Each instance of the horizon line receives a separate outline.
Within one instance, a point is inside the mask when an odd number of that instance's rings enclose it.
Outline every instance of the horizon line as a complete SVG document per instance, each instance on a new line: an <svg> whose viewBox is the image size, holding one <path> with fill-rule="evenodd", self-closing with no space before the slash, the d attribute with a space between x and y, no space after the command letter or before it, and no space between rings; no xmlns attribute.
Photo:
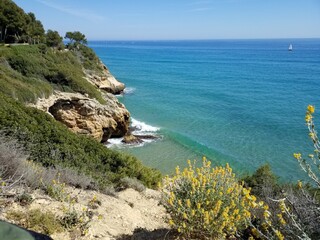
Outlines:
<svg viewBox="0 0 320 240"><path fill-rule="evenodd" d="M88 43L90 41L138 41L136 42L141 41L208 41L227 40L315 40L319 39L320 41L320 37L286 37L280 38L282 37L278 38L216 38L200 39L202 38L196 39L88 39Z"/></svg>

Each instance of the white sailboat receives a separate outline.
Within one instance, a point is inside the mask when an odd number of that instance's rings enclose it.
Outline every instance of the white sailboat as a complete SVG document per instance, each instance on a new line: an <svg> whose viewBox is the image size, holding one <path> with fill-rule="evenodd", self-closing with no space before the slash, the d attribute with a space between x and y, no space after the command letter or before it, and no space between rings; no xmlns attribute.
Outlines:
<svg viewBox="0 0 320 240"><path fill-rule="evenodd" d="M292 51L293 49L292 43L291 45L290 43L288 50L288 51Z"/></svg>

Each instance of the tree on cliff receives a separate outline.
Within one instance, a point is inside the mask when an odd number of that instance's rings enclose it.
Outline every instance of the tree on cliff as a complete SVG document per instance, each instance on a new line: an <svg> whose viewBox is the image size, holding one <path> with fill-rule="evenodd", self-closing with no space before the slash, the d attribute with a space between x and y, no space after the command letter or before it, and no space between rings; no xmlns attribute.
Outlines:
<svg viewBox="0 0 320 240"><path fill-rule="evenodd" d="M25 32L26 26L25 15L24 11L13 2L10 0L1 0L0 3L0 40L3 42L14 42L19 41L21 37Z"/></svg>
<svg viewBox="0 0 320 240"><path fill-rule="evenodd" d="M44 38L44 34L45 32L42 23L37 19L33 13L29 13L27 14L11 0L0 0L0 42L12 43L17 42L29 42L30 44L35 43L43 42Z"/></svg>
<svg viewBox="0 0 320 240"><path fill-rule="evenodd" d="M48 30L46 34L46 42L47 46L52 47L58 48L62 48L63 46L62 38L57 31L49 30Z"/></svg>
<svg viewBox="0 0 320 240"><path fill-rule="evenodd" d="M87 40L85 36L85 35L78 31L73 31L75 32L67 32L65 36L65 39L69 39L70 43L67 45L72 48L72 47L76 47L80 44L85 45L87 44Z"/></svg>
<svg viewBox="0 0 320 240"><path fill-rule="evenodd" d="M34 14L33 13L29 13L26 15L27 21L27 28L26 33L27 31L26 37L27 35L27 40L30 44L41 43L39 42L44 42L45 38L45 32L42 23L38 20L36 18Z"/></svg>

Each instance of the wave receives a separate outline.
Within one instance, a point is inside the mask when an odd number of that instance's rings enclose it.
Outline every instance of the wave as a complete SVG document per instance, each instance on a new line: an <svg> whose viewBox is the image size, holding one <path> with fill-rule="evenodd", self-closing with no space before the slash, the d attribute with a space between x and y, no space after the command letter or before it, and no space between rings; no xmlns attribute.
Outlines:
<svg viewBox="0 0 320 240"><path fill-rule="evenodd" d="M150 134L153 135L160 130L160 128L149 125L144 122L137 120L133 118L131 118L131 128L133 129L132 133L138 135Z"/></svg>
<svg viewBox="0 0 320 240"><path fill-rule="evenodd" d="M126 87L123 92L124 94L129 95L134 93L136 89L131 87Z"/></svg>
<svg viewBox="0 0 320 240"><path fill-rule="evenodd" d="M127 144L122 142L123 138L112 138L108 139L108 143L106 144L108 147L122 149L120 148L133 147L141 147L145 145L146 143L150 143L155 141L159 139L159 136L157 136L157 132L161 129L160 128L149 125L144 122L139 121L133 118L131 120L131 124L132 134L139 136L148 135L155 136L155 138L149 138L143 139L143 142L142 142L138 144Z"/></svg>

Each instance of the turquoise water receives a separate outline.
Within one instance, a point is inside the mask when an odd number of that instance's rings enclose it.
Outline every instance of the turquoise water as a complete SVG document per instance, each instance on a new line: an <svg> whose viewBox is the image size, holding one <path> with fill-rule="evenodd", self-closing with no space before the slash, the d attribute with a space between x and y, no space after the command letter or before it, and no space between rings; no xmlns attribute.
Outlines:
<svg viewBox="0 0 320 240"><path fill-rule="evenodd" d="M159 169L165 173L170 173L176 165L184 166L187 159L200 159L204 155L217 164L228 162L237 171L241 173L251 172L266 162L270 163L274 172L286 180L294 180L304 175L292 156L293 152L307 152L312 150L304 120L305 110L308 104L313 104L320 109L320 39L309 40L292 39L290 40L225 40L203 41L143 41L111 42L107 41L91 42L91 46L117 79L125 83L130 93L119 98L131 112L133 118L160 129L157 133L164 137L156 142L146 144L142 147L125 147L120 150L134 154L146 164ZM294 51L288 52L289 44L293 45Z"/></svg>

